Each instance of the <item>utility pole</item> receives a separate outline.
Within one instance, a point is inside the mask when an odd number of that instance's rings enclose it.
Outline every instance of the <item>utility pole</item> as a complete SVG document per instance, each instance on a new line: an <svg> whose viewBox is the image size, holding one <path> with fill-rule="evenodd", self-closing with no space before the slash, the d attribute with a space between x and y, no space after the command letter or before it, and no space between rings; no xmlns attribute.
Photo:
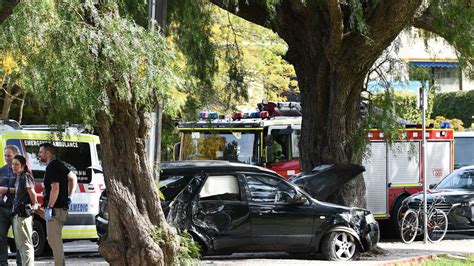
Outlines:
<svg viewBox="0 0 474 266"><path fill-rule="evenodd" d="M158 173L159 169L159 164L161 160L161 145L162 123L162 118L163 102L159 101L155 108L155 114L154 125L152 131L151 137L153 138L149 143L153 148L149 150L148 156L150 157L149 159L152 163L154 173ZM160 27L161 34L165 34L167 11L167 0L148 0L148 8L149 26L149 30L154 31L157 23Z"/></svg>
<svg viewBox="0 0 474 266"><path fill-rule="evenodd" d="M427 241L428 234L427 227L427 178L426 169L427 171L426 162L426 154L427 150L426 148L427 144L426 139L426 111L428 102L427 99L427 95L426 91L425 86L421 85L423 86L419 88L419 107L422 111L422 155L423 189L423 220L424 242L426 245Z"/></svg>

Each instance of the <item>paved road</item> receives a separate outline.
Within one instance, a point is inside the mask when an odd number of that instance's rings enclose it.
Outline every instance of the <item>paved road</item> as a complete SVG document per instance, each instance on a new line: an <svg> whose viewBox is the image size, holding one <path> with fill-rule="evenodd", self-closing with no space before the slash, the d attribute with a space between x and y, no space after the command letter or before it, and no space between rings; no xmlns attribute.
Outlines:
<svg viewBox="0 0 474 266"><path fill-rule="evenodd" d="M382 240L379 246L384 250L385 254L374 255L370 256L367 255L363 256L357 261L350 262L350 265L377 265L391 261L405 259L418 256L436 254L470 254L474 253L474 236L454 235L448 235L446 239L439 243L435 244L430 243L424 244L420 241L407 245L394 240ZM199 264L204 265L216 265L220 266L225 265L266 265L270 266L277 265L308 265L317 263L319 265L348 265L348 262L331 262L323 261L317 256L292 256L285 253L245 253L243 254L236 254L229 256L219 256L207 257ZM97 253L97 244L89 241L78 241L74 242L65 243L65 248L67 265L107 265L106 261ZM54 262L52 256L36 258L35 265L50 265ZM16 264L12 253L9 262L12 265Z"/></svg>
<svg viewBox="0 0 474 266"><path fill-rule="evenodd" d="M89 241L76 241L74 242L69 242L64 244L67 265L75 266L84 265L92 266L97 265L108 265L103 258L99 255L98 251L98 247L96 243ZM54 264L52 255L46 256L35 258L35 265L50 265ZM15 254L11 252L9 261L9 265L15 265Z"/></svg>

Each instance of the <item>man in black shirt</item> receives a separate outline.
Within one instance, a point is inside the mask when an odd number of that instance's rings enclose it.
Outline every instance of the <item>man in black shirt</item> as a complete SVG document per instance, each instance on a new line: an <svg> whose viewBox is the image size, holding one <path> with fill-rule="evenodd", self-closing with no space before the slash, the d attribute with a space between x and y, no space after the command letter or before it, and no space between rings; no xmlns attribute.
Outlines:
<svg viewBox="0 0 474 266"><path fill-rule="evenodd" d="M65 265L64 253L62 239L62 230L68 214L68 201L72 196L76 189L77 183L77 176L66 167L60 160L56 159L56 151L54 146L49 143L44 143L40 145L39 154L39 159L47 164L44 180L44 197L45 213L48 242L53 251L55 265Z"/></svg>

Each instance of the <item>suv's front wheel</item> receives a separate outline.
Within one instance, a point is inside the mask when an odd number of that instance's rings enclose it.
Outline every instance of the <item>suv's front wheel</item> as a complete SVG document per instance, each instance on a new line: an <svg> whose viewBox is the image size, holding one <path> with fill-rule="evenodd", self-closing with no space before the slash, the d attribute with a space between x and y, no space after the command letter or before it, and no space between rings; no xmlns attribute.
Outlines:
<svg viewBox="0 0 474 266"><path fill-rule="evenodd" d="M332 261L347 260L352 260L357 258L359 254L359 250L358 246L357 241L354 236L347 232L341 231L335 231L327 234L325 236L322 243L321 250L322 255L327 259Z"/></svg>

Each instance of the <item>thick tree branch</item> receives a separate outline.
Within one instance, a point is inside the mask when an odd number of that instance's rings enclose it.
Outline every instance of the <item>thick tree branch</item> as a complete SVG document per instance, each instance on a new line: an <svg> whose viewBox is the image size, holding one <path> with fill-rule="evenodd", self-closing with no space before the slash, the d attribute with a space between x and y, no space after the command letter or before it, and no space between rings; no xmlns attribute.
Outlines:
<svg viewBox="0 0 474 266"><path fill-rule="evenodd" d="M334 58L337 54L340 49L342 43L344 26L343 21L343 16L340 5L339 0L328 0L327 3L330 22L330 35L329 40L327 46L327 58Z"/></svg>
<svg viewBox="0 0 474 266"><path fill-rule="evenodd" d="M12 14L13 10L17 5L19 2L19 0L2 0L3 4L1 4L0 9L0 24L1 24Z"/></svg>
<svg viewBox="0 0 474 266"><path fill-rule="evenodd" d="M470 50L458 44L451 35L455 30L456 26L452 23L443 23L444 29L437 28L435 25L435 17L429 12L428 8L423 14L414 18L413 22L413 26L417 28L431 32L443 38L457 50L470 64L474 66L474 56Z"/></svg>
<svg viewBox="0 0 474 266"><path fill-rule="evenodd" d="M221 8L242 18L248 21L264 27L268 27L268 23L269 15L268 11L264 5L263 1L258 1L238 0L236 4L234 1L222 0L210 0L210 2Z"/></svg>
<svg viewBox="0 0 474 266"><path fill-rule="evenodd" d="M366 22L368 30L367 34L364 36L359 33L354 32L350 34L343 39L343 53L340 57L341 62L350 70L365 74L384 49L393 41L406 26L410 24L417 10L421 4L421 0L388 0L386 1L378 1L376 5L370 12L366 14ZM352 64L345 64L346 58L351 58ZM360 51L355 55L354 51Z"/></svg>

